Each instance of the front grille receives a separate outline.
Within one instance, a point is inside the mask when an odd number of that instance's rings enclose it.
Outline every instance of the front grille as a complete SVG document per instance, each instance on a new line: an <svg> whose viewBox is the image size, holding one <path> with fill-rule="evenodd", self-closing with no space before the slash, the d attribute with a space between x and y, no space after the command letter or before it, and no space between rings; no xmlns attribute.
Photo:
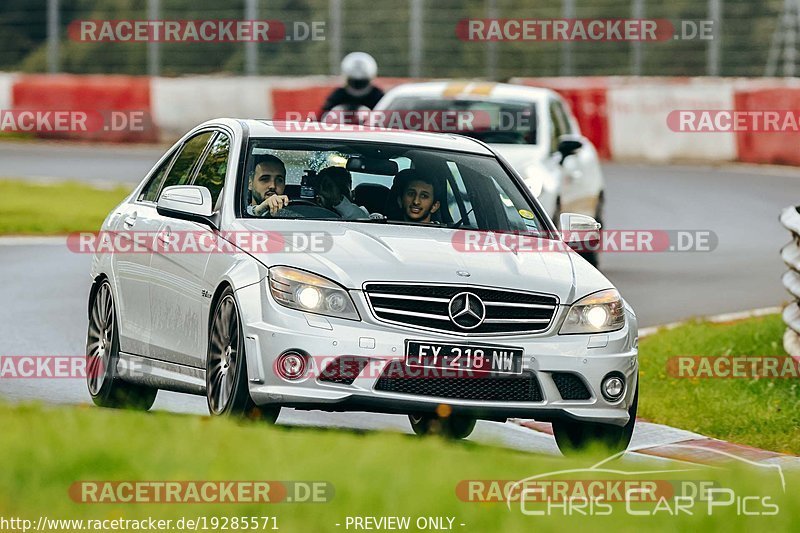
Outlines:
<svg viewBox="0 0 800 533"><path fill-rule="evenodd" d="M408 371L402 362L396 361L389 364L375 384L375 390L389 392L453 399L493 401L526 402L541 402L543 398L538 380L533 373L525 372L519 375L504 375L481 377L410 377L419 375L419 370Z"/></svg>
<svg viewBox="0 0 800 533"><path fill-rule="evenodd" d="M552 378L563 400L587 400L592 397L584 382L577 375L570 373L553 373Z"/></svg>
<svg viewBox="0 0 800 533"><path fill-rule="evenodd" d="M369 358L351 356L342 356L330 362L320 373L318 381L323 382L347 385L351 385L361 372L369 363Z"/></svg>
<svg viewBox="0 0 800 533"><path fill-rule="evenodd" d="M558 305L558 300L555 296L500 289L452 285L423 285L380 283L365 284L365 295L376 318L388 322L414 327L461 334L502 334L506 333L521 334L544 331L549 327ZM472 329L465 329L453 323L449 317L448 306L453 297L465 291L478 296L485 305L486 315L482 324Z"/></svg>

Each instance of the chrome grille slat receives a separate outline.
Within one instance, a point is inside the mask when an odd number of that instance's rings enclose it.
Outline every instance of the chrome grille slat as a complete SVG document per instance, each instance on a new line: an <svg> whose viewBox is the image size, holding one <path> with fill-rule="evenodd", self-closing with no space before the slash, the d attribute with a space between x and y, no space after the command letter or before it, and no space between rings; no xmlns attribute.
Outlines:
<svg viewBox="0 0 800 533"><path fill-rule="evenodd" d="M484 301L484 304L488 306L507 307L533 308L540 309L554 309L555 305L528 304L501 302Z"/></svg>
<svg viewBox="0 0 800 533"><path fill-rule="evenodd" d="M381 321L413 328L465 335L470 334L486 335L525 334L539 333L547 330L552 322L559 304L558 298L553 295L480 286L445 284L423 284L388 282L369 282L364 284L364 294L374 317ZM484 322L471 330L463 329L452 322L448 315L448 304L454 296L463 292L469 292L479 297L484 304L486 313Z"/></svg>
<svg viewBox="0 0 800 533"><path fill-rule="evenodd" d="M387 309L385 308L376 307L373 309L377 312L381 312L393 314L414 316L422 318L427 318L437 320L444 320L449 321L449 318L446 316L442 316L425 313L408 311Z"/></svg>
<svg viewBox="0 0 800 533"><path fill-rule="evenodd" d="M506 318L490 319L488 318L484 320L484 323L549 323L551 319L526 319L510 318Z"/></svg>
<svg viewBox="0 0 800 533"><path fill-rule="evenodd" d="M423 301L439 302L444 303L448 303L449 299L445 298L425 297L420 296L400 295L396 295L381 293L374 293L370 295L375 298L400 299L404 300Z"/></svg>

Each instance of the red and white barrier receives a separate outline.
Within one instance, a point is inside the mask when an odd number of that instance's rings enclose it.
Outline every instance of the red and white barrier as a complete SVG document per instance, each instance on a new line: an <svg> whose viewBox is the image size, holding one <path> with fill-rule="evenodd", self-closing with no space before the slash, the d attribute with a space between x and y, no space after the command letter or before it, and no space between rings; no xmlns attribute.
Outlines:
<svg viewBox="0 0 800 533"><path fill-rule="evenodd" d="M13 73L0 73L0 109L11 109L13 105L13 96L12 94L14 81L17 79L17 75Z"/></svg>
<svg viewBox="0 0 800 533"><path fill-rule="evenodd" d="M106 124L99 124L87 131L79 128L67 126L62 129L49 128L45 131L38 130L37 135L42 137L119 142L125 141L142 142L153 142L159 139L157 128L150 120L151 112L150 79L145 77L122 76L74 75L61 74L57 75L21 75L13 80L11 105L5 109L26 110L42 114L48 111L88 113L97 115ZM142 119L141 127L130 127L127 122L129 115Z"/></svg>
<svg viewBox="0 0 800 533"><path fill-rule="evenodd" d="M733 110L733 86L728 81L708 84L664 84L615 87L608 90L608 120L610 152L616 160L644 160L658 162L666 162L676 160L711 161L732 161L736 159L736 141L734 132L707 133L674 131L668 127L667 116L675 110Z"/></svg>
<svg viewBox="0 0 800 533"><path fill-rule="evenodd" d="M151 80L153 118L159 129L163 140L174 140L196 125L210 119L224 117L272 118L273 114L270 93L270 88L276 80L264 77L203 77L169 78L156 77Z"/></svg>
<svg viewBox="0 0 800 533"><path fill-rule="evenodd" d="M601 157L608 159L664 162L682 160L717 162L730 161L800 165L800 131L772 133L747 131L702 133L676 130L666 121L671 112L678 110L720 110L738 112L777 110L800 110L800 82L795 80L764 79L591 77L559 78L514 78L510 82L549 88L558 92L568 101L584 133L595 145ZM285 118L290 111L304 114L319 113L327 95L341 82L333 76L285 77L218 77L154 78L129 76L35 75L0 73L0 111L27 109L90 110L105 112L142 112L149 118L146 129L100 128L89 133L61 132L39 132L40 136L102 141L135 142L172 141L200 122L216 117ZM376 83L385 90L412 80L405 78L381 78Z"/></svg>

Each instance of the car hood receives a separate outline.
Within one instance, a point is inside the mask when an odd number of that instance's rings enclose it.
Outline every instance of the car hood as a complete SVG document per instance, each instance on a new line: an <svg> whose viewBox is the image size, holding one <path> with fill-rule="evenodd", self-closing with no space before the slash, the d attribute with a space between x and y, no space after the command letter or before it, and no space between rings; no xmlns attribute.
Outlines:
<svg viewBox="0 0 800 533"><path fill-rule="evenodd" d="M325 251L308 252L280 251L250 254L268 267L286 265L322 275L350 289L360 290L365 282L377 281L469 284L556 294L562 303L568 303L591 292L612 287L611 283L598 271L577 255L557 242L557 250L538 252L524 251L466 252L457 244L466 232L445 228L404 226L373 223L272 219L262 220L238 219L231 229L235 231L288 233L299 232L308 235L319 231L330 245Z"/></svg>

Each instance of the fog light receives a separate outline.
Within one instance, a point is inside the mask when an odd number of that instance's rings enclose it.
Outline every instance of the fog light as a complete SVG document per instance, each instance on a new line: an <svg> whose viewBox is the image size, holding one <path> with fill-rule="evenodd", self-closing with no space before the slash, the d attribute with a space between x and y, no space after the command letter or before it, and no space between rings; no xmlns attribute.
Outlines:
<svg viewBox="0 0 800 533"><path fill-rule="evenodd" d="M286 380L297 380L304 377L306 373L307 360L305 356L296 352L291 351L281 354L277 359L275 365L277 374L282 378Z"/></svg>
<svg viewBox="0 0 800 533"><path fill-rule="evenodd" d="M610 375L605 378L602 383L602 393L605 398L610 401L618 401L624 392L625 385L624 378L618 375Z"/></svg>

